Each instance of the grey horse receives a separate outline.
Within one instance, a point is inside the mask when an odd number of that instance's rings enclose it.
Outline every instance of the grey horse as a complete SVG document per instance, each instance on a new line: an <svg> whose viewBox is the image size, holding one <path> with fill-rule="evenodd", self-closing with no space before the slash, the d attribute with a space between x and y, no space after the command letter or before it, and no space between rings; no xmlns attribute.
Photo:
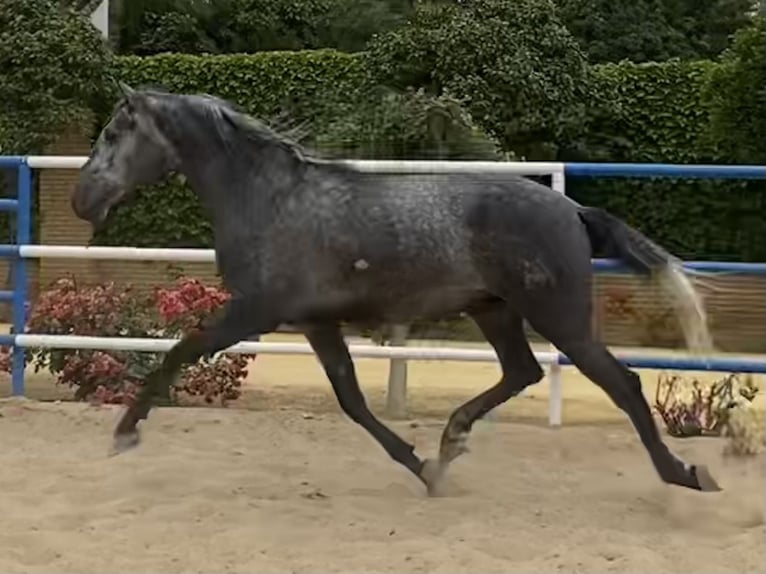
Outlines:
<svg viewBox="0 0 766 574"><path fill-rule="evenodd" d="M664 443L641 390L640 377L620 363L594 335L591 328L592 256L596 250L668 285L689 346L708 350L710 343L704 310L678 260L633 228L603 210L582 206L544 185L520 177L494 176L479 173L418 176L364 173L347 162L323 160L222 100L208 95L174 94L152 89L135 89L122 85L124 94L97 140L70 200L75 214L97 227L105 224L109 210L139 186L161 181L174 172L184 175L212 220L217 267L232 298L222 314L205 328L188 333L167 353L160 368L148 376L134 404L127 408L114 431L115 454L139 443L138 423L147 417L154 398L166 395L181 367L253 336L272 332L281 324L295 325L303 332L324 369L343 412L369 432L394 460L408 469L434 493L449 464L463 452L472 423L544 376L523 331L523 320L554 344L629 417L663 482L703 491L720 490L705 466L689 465L675 456ZM499 382L457 408L450 416L441 439L438 457L424 460L367 408L341 328L341 323L406 324L416 317L437 317L459 312L469 314L496 352L503 373Z"/></svg>

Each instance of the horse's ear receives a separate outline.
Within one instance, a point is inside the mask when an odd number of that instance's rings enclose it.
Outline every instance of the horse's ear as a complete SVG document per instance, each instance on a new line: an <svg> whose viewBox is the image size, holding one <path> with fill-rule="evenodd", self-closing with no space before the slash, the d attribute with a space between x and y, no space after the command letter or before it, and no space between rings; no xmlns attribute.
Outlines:
<svg viewBox="0 0 766 574"><path fill-rule="evenodd" d="M121 91L126 98L128 98L135 94L135 90L132 88L127 84L124 82L120 81L119 80L118 85Z"/></svg>

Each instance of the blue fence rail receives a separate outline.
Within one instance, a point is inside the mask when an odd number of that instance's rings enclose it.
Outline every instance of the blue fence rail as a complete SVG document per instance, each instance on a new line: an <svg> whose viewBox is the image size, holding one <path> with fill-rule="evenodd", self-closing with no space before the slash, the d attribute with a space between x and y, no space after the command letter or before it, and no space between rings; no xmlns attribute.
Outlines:
<svg viewBox="0 0 766 574"><path fill-rule="evenodd" d="M16 244L20 246L29 244L31 240L32 192L32 171L27 162L25 157L11 156L0 156L0 168L17 168L17 199L3 199L0 203L0 209L14 213L16 220ZM28 281L26 265L26 260L21 257L14 257L12 261L13 277L13 292L1 291L0 296L3 301L10 301L12 305L12 323L14 333L24 333L26 322L27 290ZM26 359L25 349L15 345L12 350L12 367L11 374L13 395L24 395L24 379Z"/></svg>
<svg viewBox="0 0 766 574"><path fill-rule="evenodd" d="M25 156L0 156L0 169L17 169L17 199L0 198L0 210L14 213L16 217L16 245L3 247L0 256L12 258L14 283L12 291L0 291L0 302L12 303L13 327L14 334L23 334L25 330L27 301L27 275L26 262L19 250L20 246L29 245L31 241L32 194L33 172ZM582 177L696 178L701 179L766 179L766 166L742 165L689 165L610 163L563 163L565 177ZM707 360L694 358L637 356L621 358L626 365L637 368L664 368L682 370L702 370L732 372L766 373L766 360L711 359ZM684 267L689 270L698 272L766 275L766 263L700 262L685 262ZM12 391L14 395L24 395L25 348L13 344L12 357ZM610 260L594 260L594 269L598 272L630 272L621 262ZM560 356L558 363L564 365L572 364L566 356ZM13 343L14 335L2 338L4 343Z"/></svg>

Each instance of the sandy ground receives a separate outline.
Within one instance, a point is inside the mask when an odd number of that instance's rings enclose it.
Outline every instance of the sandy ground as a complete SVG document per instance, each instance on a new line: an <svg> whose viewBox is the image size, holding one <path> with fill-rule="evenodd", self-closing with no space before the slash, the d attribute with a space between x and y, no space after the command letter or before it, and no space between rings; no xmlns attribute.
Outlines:
<svg viewBox="0 0 766 574"><path fill-rule="evenodd" d="M454 464L444 497L428 498L420 484L392 461L363 431L341 415L314 358L259 356L238 405L227 409L159 408L145 425L141 448L114 459L106 456L118 409L12 399L0 401L0 571L5 572L446 572L763 572L766 565L764 484L766 455L740 461L722 456L721 439L667 440L688 461L708 464L725 489L721 493L703 494L661 485L633 431L601 392L570 369L565 370L564 428L546 428L547 390L545 382L505 406L493 420L476 424L470 452ZM497 379L496 365L434 362L410 364L410 419L390 423L424 455L434 454L447 412ZM386 361L358 360L359 375L374 410L381 411L387 368ZM67 395L44 377L30 377L29 397L45 399ZM656 373L643 372L646 394L651 397Z"/></svg>

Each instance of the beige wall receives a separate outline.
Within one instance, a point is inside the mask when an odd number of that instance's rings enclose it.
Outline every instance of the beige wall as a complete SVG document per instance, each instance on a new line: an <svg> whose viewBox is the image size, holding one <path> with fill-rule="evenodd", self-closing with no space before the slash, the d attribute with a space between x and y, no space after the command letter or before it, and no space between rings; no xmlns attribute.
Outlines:
<svg viewBox="0 0 766 574"><path fill-rule="evenodd" d="M766 279L762 278L731 276L697 285L705 296L711 324L717 343L722 349L743 352L766 352ZM645 316L661 316L668 308L658 290L639 277L626 275L599 275L596 280L595 298L596 308L594 319L602 336L608 343L618 345L636 345L641 344L658 346L673 345L680 342L679 332L673 320L668 327L652 330L647 321L638 321L608 313L604 310L605 294L617 291L627 291L634 294L633 305ZM180 269L190 275L212 282L217 281L213 264L192 264L171 266L165 263L59 260L43 260L39 264L38 276L33 278L32 292L64 275L72 275L79 281L85 283L112 281L147 288L172 281L173 273ZM72 245L86 245L91 236L90 227L76 219L69 205L69 195L77 176L75 170L45 170L40 173L40 198L41 242L47 244ZM89 145L85 137L73 134L60 139L48 152L53 155L86 155Z"/></svg>

